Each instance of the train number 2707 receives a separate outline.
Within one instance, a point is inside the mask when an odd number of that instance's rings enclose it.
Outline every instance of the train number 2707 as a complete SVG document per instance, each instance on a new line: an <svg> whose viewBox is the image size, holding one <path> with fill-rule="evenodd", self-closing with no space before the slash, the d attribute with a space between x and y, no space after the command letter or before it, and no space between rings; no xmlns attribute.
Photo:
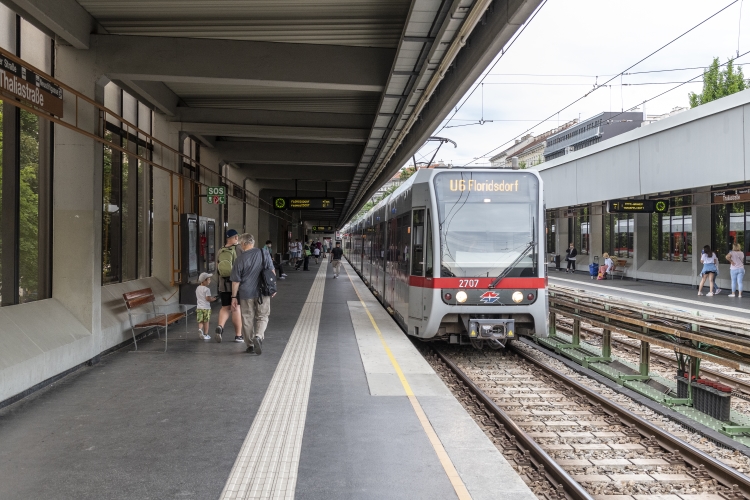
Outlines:
<svg viewBox="0 0 750 500"><path fill-rule="evenodd" d="M459 288L475 288L479 285L479 280L477 279L462 279L460 280L459 281Z"/></svg>

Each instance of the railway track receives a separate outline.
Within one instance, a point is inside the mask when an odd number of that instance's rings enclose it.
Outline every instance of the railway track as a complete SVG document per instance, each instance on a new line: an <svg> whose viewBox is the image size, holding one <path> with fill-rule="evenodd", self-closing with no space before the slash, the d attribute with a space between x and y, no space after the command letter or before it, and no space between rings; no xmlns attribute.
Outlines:
<svg viewBox="0 0 750 500"><path fill-rule="evenodd" d="M636 495L640 496L717 494L728 500L750 499L750 478L614 402L526 352L529 347L517 346L510 351L478 351L445 346L438 351L422 344L421 348L427 359L504 455L517 469L538 497L551 499L588 499L603 495Z"/></svg>

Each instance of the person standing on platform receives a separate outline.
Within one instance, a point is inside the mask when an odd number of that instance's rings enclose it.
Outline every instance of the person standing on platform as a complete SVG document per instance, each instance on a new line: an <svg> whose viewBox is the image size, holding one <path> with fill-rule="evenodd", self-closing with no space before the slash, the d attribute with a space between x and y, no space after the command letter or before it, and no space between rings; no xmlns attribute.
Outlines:
<svg viewBox="0 0 750 500"><path fill-rule="evenodd" d="M702 278L698 290L698 296L703 295L702 291L704 284L707 279L709 280L709 291L705 296L714 296L715 294L713 291L715 277L718 271L717 264L718 260L715 253L711 249L709 245L707 245L703 248L703 252L701 256L701 263L704 265L701 273Z"/></svg>
<svg viewBox="0 0 750 500"><path fill-rule="evenodd" d="M273 265L274 265L275 273L278 277L278 279L284 279L288 276L283 272L283 267L280 261L278 263L274 257L272 246L272 240L267 240L263 250L266 251L271 258Z"/></svg>
<svg viewBox="0 0 750 500"><path fill-rule="evenodd" d="M232 291L231 300L231 307L233 311L241 311L242 320L245 334L246 352L260 355L262 351L262 344L270 313L270 297L262 298L260 294L261 273L265 270L275 271L270 255L261 249L254 248L255 239L251 234L246 233L239 236L239 244L242 249L242 254L236 259L231 272Z"/></svg>
<svg viewBox="0 0 750 500"><path fill-rule="evenodd" d="M329 251L330 256L330 260L332 264L334 276L333 277L334 279L338 278L340 270L341 260L343 255L343 251L340 247L340 242L336 242L336 247Z"/></svg>
<svg viewBox="0 0 750 500"><path fill-rule="evenodd" d="M304 241L306 242L302 248L301 257L296 266L296 270L300 270L300 268L304 263L304 271L309 271L309 258L311 254L310 246L308 241Z"/></svg>
<svg viewBox="0 0 750 500"><path fill-rule="evenodd" d="M293 241L291 239L288 245L289 259L288 265L293 266L296 264L296 243Z"/></svg>
<svg viewBox="0 0 750 500"><path fill-rule="evenodd" d="M317 244L313 246L313 247L312 253L315 260L316 265L319 264L319 259L321 251L319 246L317 245L321 244L318 242Z"/></svg>
<svg viewBox="0 0 750 500"><path fill-rule="evenodd" d="M737 292L737 297L742 298L743 282L745 271L744 267L745 255L738 243L734 243L732 246L732 250L726 255L726 259L730 262L730 268L732 292L728 297L735 298L735 292Z"/></svg>
<svg viewBox="0 0 750 500"><path fill-rule="evenodd" d="M576 268L576 261L577 251L574 246L574 243L571 242L568 249L566 249L566 258L567 264L566 273L572 272L575 272Z"/></svg>
<svg viewBox="0 0 750 500"><path fill-rule="evenodd" d="M211 336L207 333L209 328L211 311L211 307L210 303L218 299L211 295L210 289L208 288L213 274L204 272L199 277L200 286L196 287L196 319L199 329L199 338L203 340L210 340Z"/></svg>
<svg viewBox="0 0 750 500"><path fill-rule="evenodd" d="M239 235L237 231L233 229L229 229L226 233L226 243L219 251L217 257L217 269L219 276L219 281L217 287L220 295L222 307L219 312L218 326L215 328L214 340L221 344L224 325L231 314L232 322L235 328L235 342L243 342L242 331L242 320L239 310L236 311L231 308L232 286L230 277L233 264L238 256L238 241Z"/></svg>

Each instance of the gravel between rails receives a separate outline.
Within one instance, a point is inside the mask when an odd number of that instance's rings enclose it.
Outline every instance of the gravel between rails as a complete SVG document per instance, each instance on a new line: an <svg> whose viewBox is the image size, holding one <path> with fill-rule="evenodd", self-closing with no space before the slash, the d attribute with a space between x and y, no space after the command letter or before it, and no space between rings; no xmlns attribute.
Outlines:
<svg viewBox="0 0 750 500"><path fill-rule="evenodd" d="M504 351L477 351L469 348L441 347L441 351L463 371L529 434L561 465L594 496L626 495L635 496L675 495L674 499L719 498L717 494L727 490L714 480L694 477L696 471L674 456L614 419L609 419L598 409L589 403L566 393L565 389L532 369L529 364ZM558 361L527 345L515 342L515 347L590 388L743 473L750 470L750 458L733 451L718 447L703 437L688 430L589 378L574 372ZM534 483L534 477L527 477L528 468L514 462L511 457L510 462L533 489L540 498L547 498L544 487ZM482 426L492 439L492 434L487 426ZM467 408L471 402L459 399Z"/></svg>

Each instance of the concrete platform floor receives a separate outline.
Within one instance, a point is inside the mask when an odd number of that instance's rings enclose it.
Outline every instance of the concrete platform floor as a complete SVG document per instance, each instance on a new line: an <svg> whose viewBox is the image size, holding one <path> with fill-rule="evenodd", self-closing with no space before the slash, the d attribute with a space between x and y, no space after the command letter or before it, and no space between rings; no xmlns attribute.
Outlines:
<svg viewBox="0 0 750 500"><path fill-rule="evenodd" d="M261 357L245 353L245 345L226 341L235 335L229 323L222 344L200 340L192 317L187 341L176 340L173 332L168 353L163 354L163 343L153 336L139 343L138 353L129 346L0 411L0 498L4 500L27 499L119 499L220 498L276 370L305 305L320 266L312 264L309 272L289 270L289 278L279 282L279 295L273 299L271 317ZM365 371L352 319L352 301L357 301L352 282L343 277L334 281L328 266L319 318L319 325L297 469L295 489L284 496L308 499L391 498L456 498L456 493L408 398L404 396L372 396ZM427 415L474 498L503 498L510 484L517 500L534 497L508 466L451 395L421 398ZM505 476L491 476L471 464L478 448L494 470L502 469ZM382 309L375 314L383 325L389 319ZM212 322L215 326L219 310L213 310ZM457 421L462 427L459 435L453 432ZM367 306L375 312L372 300Z"/></svg>
<svg viewBox="0 0 750 500"><path fill-rule="evenodd" d="M697 295L697 287L676 284L639 280L617 279L602 281L590 279L588 272L567 273L549 270L549 285L571 286L588 290L593 292L621 296L633 300L662 303L684 311L700 311L706 313L750 320L750 290L743 294L743 298L733 298L727 297L731 290L722 289L721 294L710 297ZM708 290L707 284L704 288L704 295Z"/></svg>

